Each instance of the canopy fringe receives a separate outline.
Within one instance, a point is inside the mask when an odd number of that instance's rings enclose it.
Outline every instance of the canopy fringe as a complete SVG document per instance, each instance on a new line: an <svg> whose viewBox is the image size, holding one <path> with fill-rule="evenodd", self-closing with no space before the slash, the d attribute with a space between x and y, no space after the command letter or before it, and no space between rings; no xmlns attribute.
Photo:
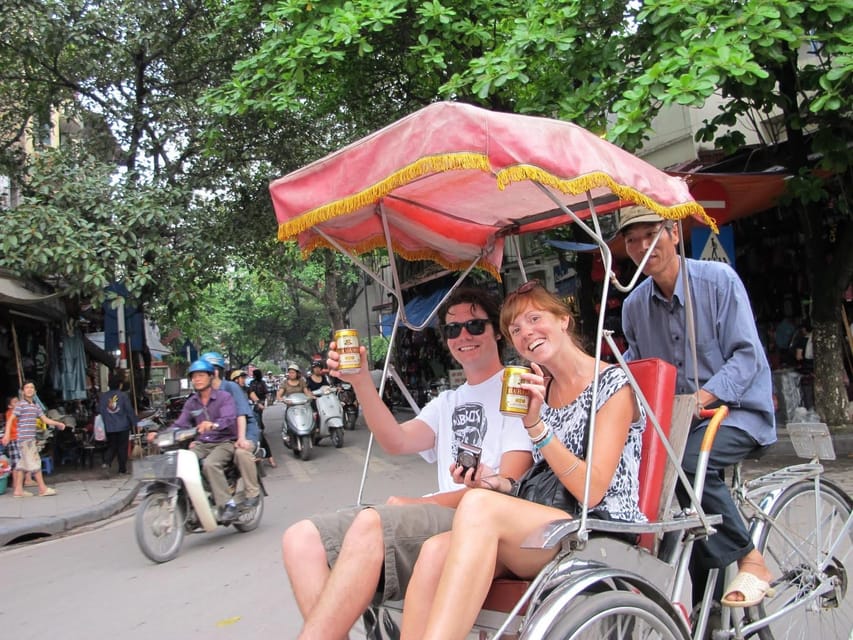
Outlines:
<svg viewBox="0 0 853 640"><path fill-rule="evenodd" d="M490 173L491 169L487 156L479 153L465 152L461 153L445 154L421 158L397 171L370 187L353 195L327 204L307 212L297 218L278 225L278 241L285 241L320 223L352 212L376 202L390 193L395 189L427 175L454 170L480 170Z"/></svg>
<svg viewBox="0 0 853 640"><path fill-rule="evenodd" d="M463 271L469 267L469 262L450 262L439 253L430 250L408 251L395 244L392 244L392 249L395 254L409 261L430 260L442 266L450 271ZM375 238L348 248L354 253L358 255L380 248L386 248L386 244L383 238ZM309 243L302 248L302 254L305 259L315 250L319 248L327 248L333 250L337 250L334 246L322 237L314 236ZM499 282L501 282L500 272L495 266L487 262L480 262L475 268L487 272Z"/></svg>
<svg viewBox="0 0 853 640"><path fill-rule="evenodd" d="M518 165L501 170L497 175L498 189L503 190L512 183L524 181L535 181L565 193L576 195L598 187L607 187L621 199L643 206L668 219L677 220L693 215L699 216L715 233L719 232L716 222L707 214L702 206L695 202L690 202L670 207L664 207L637 190L617 183L606 173L596 172L570 179L562 179L538 167L530 165Z"/></svg>

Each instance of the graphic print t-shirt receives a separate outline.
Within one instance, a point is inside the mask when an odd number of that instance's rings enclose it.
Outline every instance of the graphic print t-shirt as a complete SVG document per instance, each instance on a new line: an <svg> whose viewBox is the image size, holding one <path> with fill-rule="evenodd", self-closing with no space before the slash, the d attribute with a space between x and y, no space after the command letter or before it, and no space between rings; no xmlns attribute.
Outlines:
<svg viewBox="0 0 853 640"><path fill-rule="evenodd" d="M459 444L463 443L482 447L481 461L499 472L500 459L504 452L513 450L530 451L531 445L520 418L505 416L499 412L502 377L502 370L479 385L464 384L457 389L443 392L424 407L417 418L427 423L436 435L435 448L421 452L421 456L429 462L437 462L437 472L439 492L453 491L465 487L453 482L449 470L450 465L455 462Z"/></svg>

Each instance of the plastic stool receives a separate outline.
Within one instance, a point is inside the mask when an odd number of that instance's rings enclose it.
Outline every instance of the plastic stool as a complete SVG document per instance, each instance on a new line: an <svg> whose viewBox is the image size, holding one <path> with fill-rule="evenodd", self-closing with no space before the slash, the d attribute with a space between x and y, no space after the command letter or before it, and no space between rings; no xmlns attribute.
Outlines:
<svg viewBox="0 0 853 640"><path fill-rule="evenodd" d="M52 457L42 457L42 471L47 475L52 475L54 469L53 466L53 461Z"/></svg>

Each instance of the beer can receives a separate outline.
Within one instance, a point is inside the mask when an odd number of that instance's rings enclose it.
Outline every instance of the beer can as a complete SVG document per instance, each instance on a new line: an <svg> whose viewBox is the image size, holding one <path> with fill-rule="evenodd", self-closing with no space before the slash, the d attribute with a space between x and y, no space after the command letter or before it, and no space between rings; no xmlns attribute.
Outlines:
<svg viewBox="0 0 853 640"><path fill-rule="evenodd" d="M336 345L336 349L339 354L339 370L343 373L359 373L361 366L358 332L353 329L336 330L334 336Z"/></svg>
<svg viewBox="0 0 853 640"><path fill-rule="evenodd" d="M507 366L504 370L502 382L502 390L501 395L500 410L504 415L513 416L523 416L527 414L529 409L529 392L520 386L522 382L521 377L522 374L531 372L531 368L520 366Z"/></svg>

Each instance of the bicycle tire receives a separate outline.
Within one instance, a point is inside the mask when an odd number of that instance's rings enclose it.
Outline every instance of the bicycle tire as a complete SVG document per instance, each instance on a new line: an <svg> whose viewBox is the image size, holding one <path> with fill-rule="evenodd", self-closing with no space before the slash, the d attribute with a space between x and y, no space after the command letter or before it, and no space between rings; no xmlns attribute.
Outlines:
<svg viewBox="0 0 853 640"><path fill-rule="evenodd" d="M684 635L678 626L663 608L651 599L638 593L623 591L606 591L578 596L581 600L575 605L566 608L564 616L557 620L544 636L548 640L684 640Z"/></svg>
<svg viewBox="0 0 853 640"><path fill-rule="evenodd" d="M811 479L798 482L785 489L768 509L768 515L777 525L765 525L755 547L762 553L774 579L775 596L764 599L758 606L749 609L751 620L759 620L790 603L807 597L812 593L820 577L833 576L839 585L830 595L819 597L816 608L806 604L793 610L757 632L761 640L780 640L814 638L822 640L849 640L853 626L853 595L849 587L849 571L853 566L853 531L842 532L842 528L850 516L853 502L842 489L830 482L820 479L820 510L816 512L815 484ZM807 562L805 558L822 560L837 540L839 544L822 575L817 572L818 561ZM790 542L779 533L781 527L790 538ZM815 540L819 530L822 540Z"/></svg>

